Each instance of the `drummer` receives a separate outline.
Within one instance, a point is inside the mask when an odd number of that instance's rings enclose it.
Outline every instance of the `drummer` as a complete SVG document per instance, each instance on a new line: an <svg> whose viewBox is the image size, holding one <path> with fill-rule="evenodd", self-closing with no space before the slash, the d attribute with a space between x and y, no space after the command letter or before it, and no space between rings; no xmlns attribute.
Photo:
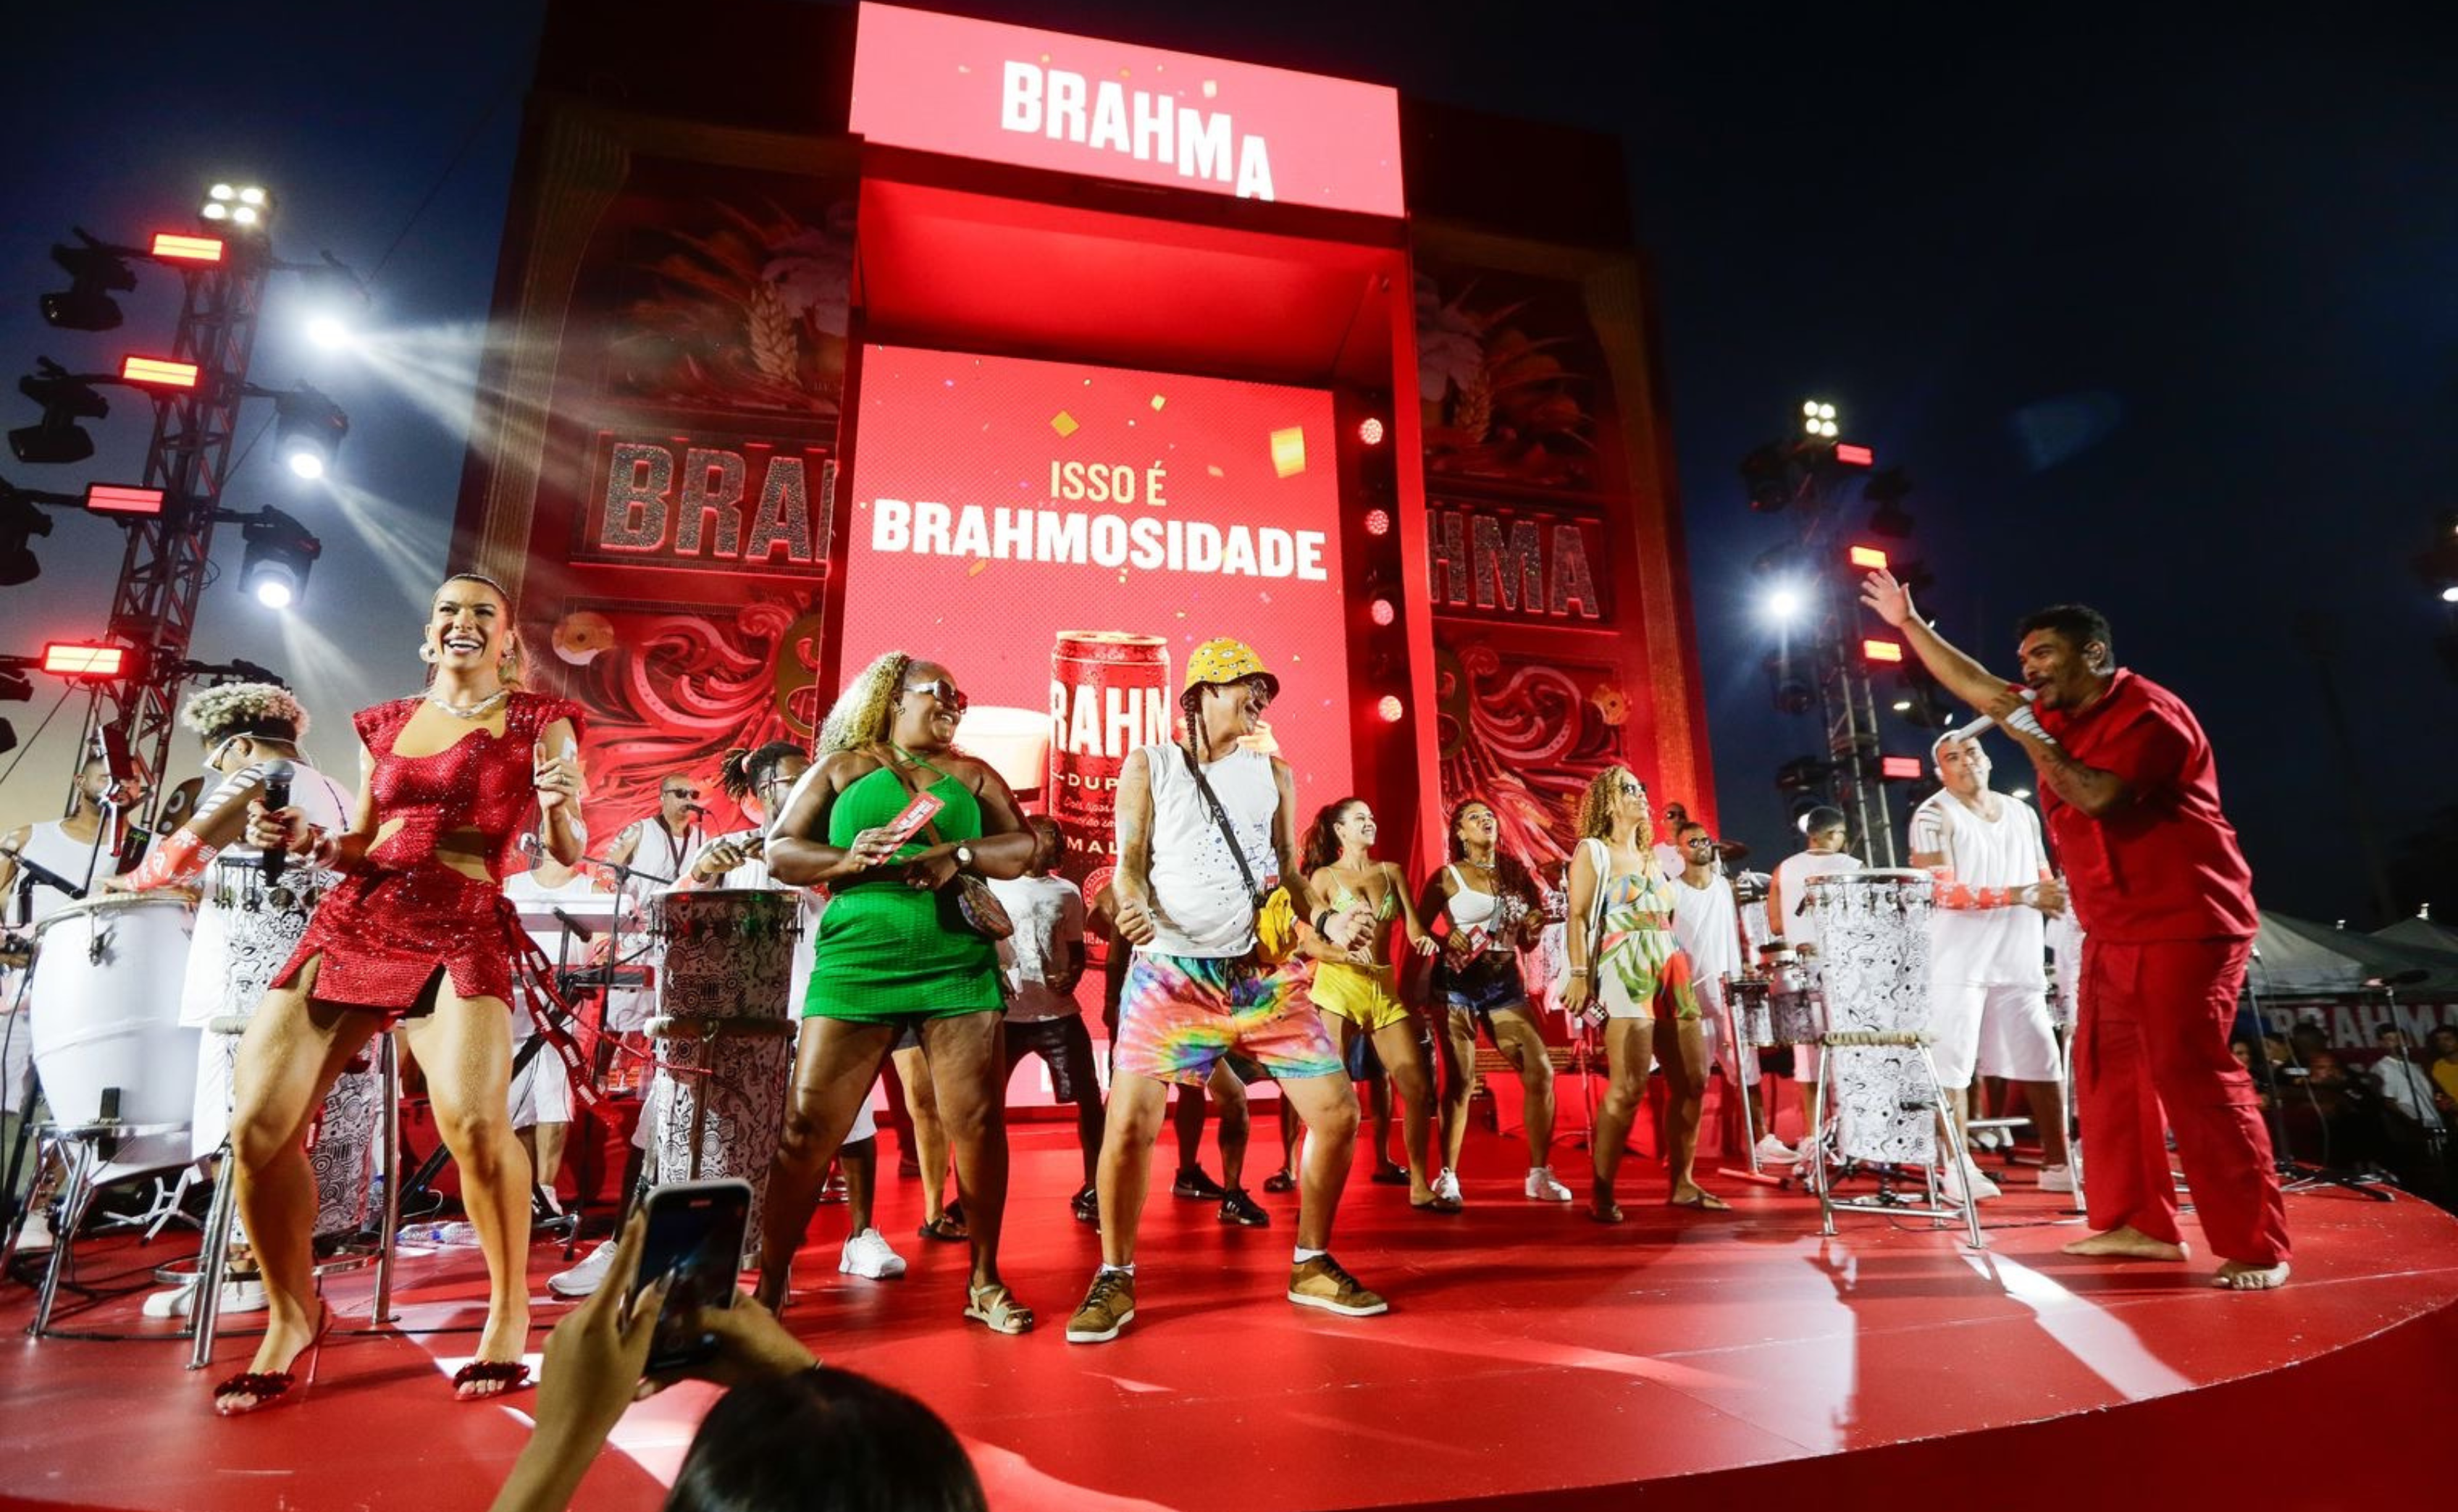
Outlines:
<svg viewBox="0 0 2458 1512"><path fill-rule="evenodd" d="M239 1032L254 1014L275 972L296 948L320 895L336 878L294 861L277 881L264 878L262 853L243 839L248 804L264 797L268 781L287 778L290 803L324 828L344 828L353 804L352 792L306 762L298 746L309 727L308 714L290 691L276 683L218 684L194 695L181 712L180 723L201 738L209 781L183 825L161 841L137 870L102 884L115 893L202 886L183 980L179 1025L210 1032L200 1041L191 1129L193 1152L198 1160L218 1159L229 1131ZM349 1181L329 1160L319 1165L319 1233L330 1232L362 1215L365 1171ZM262 1288L240 1278L225 1291L225 1311L262 1311ZM187 1296L178 1294L157 1300L174 1314L186 1312ZM323 1138L347 1137L338 1129L326 1128Z"/></svg>
<svg viewBox="0 0 2458 1512"><path fill-rule="evenodd" d="M1842 810L1824 804L1811 809L1799 822L1805 840L1803 849L1781 861L1769 883L1765 909L1778 940L1791 948L1814 974L1819 944L1816 916L1808 908L1807 885L1813 878L1862 869L1864 861L1846 851L1847 820ZM1790 1071L1803 1087L1803 1124L1809 1114L1806 1089L1819 1076L1819 1050L1814 1045L1792 1046ZM1774 1087L1765 1086L1769 1136L1773 1135ZM1784 1158L1779 1139L1774 1151L1761 1143L1760 1158ZM1816 1132L1804 1129L1804 1139ZM1770 1067L1772 1075L1785 1074Z"/></svg>

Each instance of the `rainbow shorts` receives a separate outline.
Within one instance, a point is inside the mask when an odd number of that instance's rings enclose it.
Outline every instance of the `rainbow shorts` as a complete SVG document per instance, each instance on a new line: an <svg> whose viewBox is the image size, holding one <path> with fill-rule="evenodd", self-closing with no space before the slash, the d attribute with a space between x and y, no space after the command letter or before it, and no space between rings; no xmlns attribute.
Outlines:
<svg viewBox="0 0 2458 1512"><path fill-rule="evenodd" d="M1278 1081L1345 1074L1340 1059L1307 994L1302 973L1288 965L1265 973L1238 959L1170 956L1137 950L1122 988L1120 1023L1113 1048L1113 1070L1189 1086L1202 1086L1217 1062L1233 1051L1248 1058Z"/></svg>

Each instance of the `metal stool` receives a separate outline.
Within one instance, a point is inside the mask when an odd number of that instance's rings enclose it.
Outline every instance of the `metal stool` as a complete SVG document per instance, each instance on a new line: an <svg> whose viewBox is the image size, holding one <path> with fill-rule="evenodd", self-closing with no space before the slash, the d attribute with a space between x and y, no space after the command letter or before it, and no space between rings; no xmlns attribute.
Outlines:
<svg viewBox="0 0 2458 1512"><path fill-rule="evenodd" d="M375 1037L379 1084L379 1129L374 1179L382 1195L381 1211L374 1215L378 1237L373 1253L344 1254L317 1263L313 1273L319 1287L326 1275L374 1265L375 1276L373 1321L380 1325L394 1321L391 1295L398 1226L399 1176L399 1071L395 1034L388 1030ZM226 1139L219 1153L223 1168L207 1221L198 1262L188 1332L194 1340L187 1369L203 1369L210 1363L218 1332L219 1295L226 1277L236 1199L231 1147Z"/></svg>
<svg viewBox="0 0 2458 1512"><path fill-rule="evenodd" d="M1813 1089L1808 1137L1803 1151L1809 1162L1811 1185L1820 1201L1822 1236L1837 1235L1834 1212L1844 1211L1931 1217L1942 1222L1959 1216L1965 1221L1968 1248L1985 1248L1969 1180L1964 1180L1960 1207L1941 1206L1934 1168L1924 1167L1925 1201L1919 1205L1879 1201L1846 1201L1834 1197L1826 1154L1830 1131L1825 1087L1843 1064L1844 1052L1881 1049L1917 1048L1931 1089L1933 1116L1946 1107L1945 1095L1929 1047L1931 1037L1926 1030L1844 1030L1823 1033L1820 1074ZM1947 1156L1958 1170L1969 1170L1968 1150L1952 1120L1939 1117L1946 1127ZM1837 1107L1832 1130L1841 1130L1842 1108Z"/></svg>
<svg viewBox="0 0 2458 1512"><path fill-rule="evenodd" d="M53 1226L53 1249L38 1289L36 1310L26 1333L37 1338L47 1336L57 1293L69 1266L76 1233L97 1191L108 1183L96 1180L96 1172L110 1161L98 1149L103 1142L185 1135L190 1126L183 1123L137 1125L110 1119L76 1125L48 1124L38 1128L38 1170L47 1169L55 1155L68 1174L61 1190L59 1217ZM10 1232L6 1255L0 1255L0 1269L13 1258L18 1235L33 1204L31 1196ZM168 1167L121 1172L122 1177L156 1174Z"/></svg>

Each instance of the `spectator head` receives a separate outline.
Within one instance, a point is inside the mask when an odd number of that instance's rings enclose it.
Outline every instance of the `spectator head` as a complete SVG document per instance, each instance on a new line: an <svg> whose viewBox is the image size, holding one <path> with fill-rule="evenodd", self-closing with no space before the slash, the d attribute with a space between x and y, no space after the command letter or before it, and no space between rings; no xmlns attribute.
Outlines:
<svg viewBox="0 0 2458 1512"><path fill-rule="evenodd" d="M2247 1040L2239 1038L2231 1041L2229 1046L2231 1054L2239 1066L2250 1068L2252 1062L2252 1044Z"/></svg>
<svg viewBox="0 0 2458 1512"><path fill-rule="evenodd" d="M1066 838L1065 830L1059 821L1048 816L1036 815L1028 818L1027 826L1036 838L1036 849L1028 869L1034 874L1049 874L1057 869L1065 855Z"/></svg>
<svg viewBox="0 0 2458 1512"><path fill-rule="evenodd" d="M949 1429L923 1404L901 1392L853 1374L824 1366L733 1388L703 1419L666 1502L666 1512L868 1512L895 1507L900 1512L987 1512L985 1494L964 1450Z"/></svg>
<svg viewBox="0 0 2458 1512"><path fill-rule="evenodd" d="M2428 1034L2427 1043L2434 1055L2439 1058L2458 1057L2458 1027L2444 1025L2435 1028Z"/></svg>

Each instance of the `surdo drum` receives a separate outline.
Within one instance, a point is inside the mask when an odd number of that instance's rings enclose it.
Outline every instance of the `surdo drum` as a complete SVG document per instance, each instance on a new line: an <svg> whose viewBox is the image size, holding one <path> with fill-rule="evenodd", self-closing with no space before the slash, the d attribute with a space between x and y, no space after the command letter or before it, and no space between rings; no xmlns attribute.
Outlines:
<svg viewBox="0 0 2458 1512"><path fill-rule="evenodd" d="M780 1144L795 1053L792 987L796 942L803 927L798 897L782 890L713 889L660 894L650 900L651 928L663 949L659 1015L649 1025L659 1053L649 1110L656 1180L662 1183L739 1177L752 1184L754 1199L745 1245L756 1246L767 1170Z"/></svg>
<svg viewBox="0 0 2458 1512"><path fill-rule="evenodd" d="M29 984L32 1053L52 1119L65 1127L112 1119L131 1125L177 1125L181 1132L121 1141L92 1177L95 1183L185 1165L191 1157L187 1131L196 1084L199 1030L178 1025L183 977L195 913L184 899L161 894L102 895L66 904L35 926L35 946Z"/></svg>

